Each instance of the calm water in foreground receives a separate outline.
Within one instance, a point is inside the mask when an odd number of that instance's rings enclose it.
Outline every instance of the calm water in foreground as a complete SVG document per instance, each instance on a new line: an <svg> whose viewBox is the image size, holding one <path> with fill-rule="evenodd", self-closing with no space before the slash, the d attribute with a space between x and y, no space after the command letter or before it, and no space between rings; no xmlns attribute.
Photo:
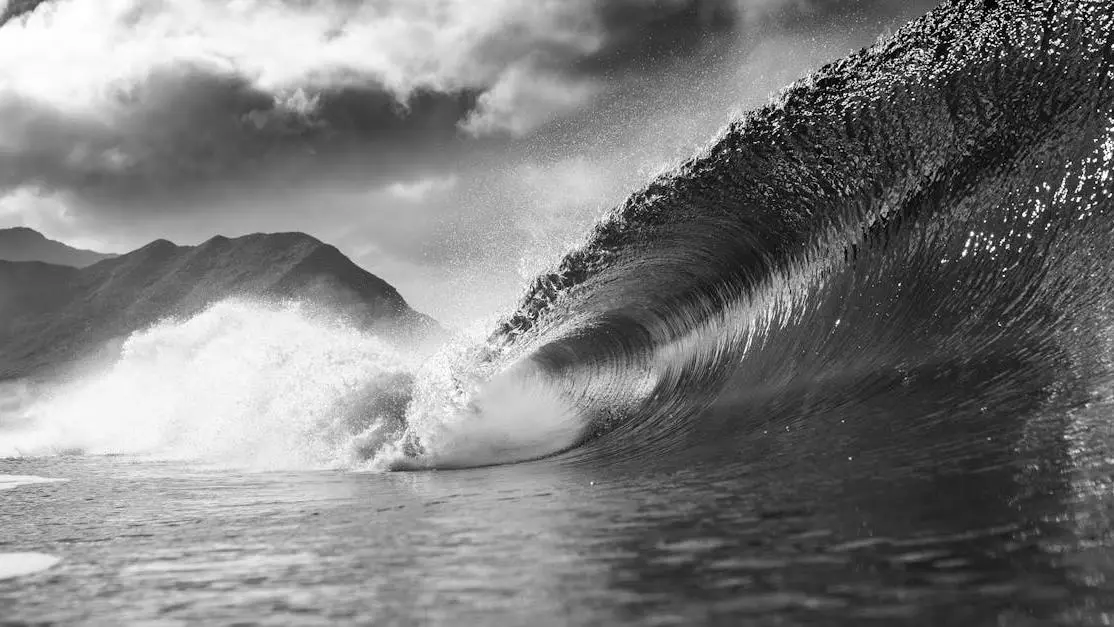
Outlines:
<svg viewBox="0 0 1114 627"><path fill-rule="evenodd" d="M917 624L970 625L1111 624L1114 620L1114 560L1110 525L1114 510L1111 406L1104 403L1065 409L1034 428L991 416L964 429L891 431L873 416L825 422L826 427L768 426L745 437L729 464L718 457L624 461L580 458L478 470L380 474L333 471L267 473L234 471L116 457L78 457L0 461L0 474L66 478L66 482L24 485L0 491L0 553L44 553L61 559L55 566L33 574L0 580L0 623L309 624L693 624Z"/></svg>

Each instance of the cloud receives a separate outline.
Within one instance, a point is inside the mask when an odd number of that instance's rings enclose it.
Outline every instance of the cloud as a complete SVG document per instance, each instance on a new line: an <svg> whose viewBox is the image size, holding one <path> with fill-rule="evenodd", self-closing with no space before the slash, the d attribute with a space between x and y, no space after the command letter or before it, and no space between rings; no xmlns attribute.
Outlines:
<svg viewBox="0 0 1114 627"><path fill-rule="evenodd" d="M537 71L528 64L511 68L500 78L498 82L480 96L476 107L461 124L461 128L474 135L484 135L503 132L513 135L524 135L555 117L578 110L601 90L602 86L592 81L545 74Z"/></svg>
<svg viewBox="0 0 1114 627"><path fill-rule="evenodd" d="M523 136L586 107L605 91L617 68L632 68L623 51L644 61L703 45L699 37L663 38L660 33L702 30L686 21L696 0L492 0L479 3L469 0L319 0L100 0L18 0L5 10L0 35L0 146L4 147L0 190L30 184L95 194L112 203L149 195L195 193L209 185L265 177L287 183L314 177L317 168L337 173L337 158L388 180L413 165L405 153L426 154L462 138L496 135ZM396 166L367 155L403 152ZM644 31L664 44L646 47L637 33Z"/></svg>
<svg viewBox="0 0 1114 627"><path fill-rule="evenodd" d="M46 193L27 186L0 198L0 228L17 227L26 227L34 229L53 239L65 242L76 247L109 252L125 252L126 248L104 239L87 235L87 230L62 196Z"/></svg>
<svg viewBox="0 0 1114 627"><path fill-rule="evenodd" d="M918 7L879 0L196 0L10 0L0 11L0 223L26 222L68 242L99 242L116 251L160 237L193 244L219 232L230 235L259 231L304 230L409 280L437 277L428 302L434 302L449 284L495 299L497 276L512 297L518 288L516 264L530 271L552 259L597 216L664 164L674 163L708 139L740 103L753 104L812 66L874 39L876 21L890 15L909 17Z"/></svg>
<svg viewBox="0 0 1114 627"><path fill-rule="evenodd" d="M169 66L206 67L216 74L239 76L254 89L277 96L300 89L305 93L349 87L374 88L391 94L404 105L416 91L447 93L486 89L499 83L502 76L530 54L553 60L591 55L607 37L593 20L589 0L493 0L481 3L464 0L361 2L333 0L312 3L278 0L242 0L236 3L213 0L55 0L3 25L0 54L5 60L1 76L6 92L89 115L118 100L115 96Z"/></svg>
<svg viewBox="0 0 1114 627"><path fill-rule="evenodd" d="M395 198L410 202L420 202L427 199L430 195L444 193L454 188L457 184L458 180L454 174L443 177L434 177L405 182L397 182L390 185L386 188L387 193Z"/></svg>
<svg viewBox="0 0 1114 627"><path fill-rule="evenodd" d="M24 226L46 231L51 221L68 221L67 211L64 204L52 199L46 199L37 194L33 189L23 188L0 198L0 228Z"/></svg>
<svg viewBox="0 0 1114 627"><path fill-rule="evenodd" d="M699 52L732 46L747 21L791 11L804 14L824 13L831 4L812 0L379 0L99 0L14 0L0 20L0 146L4 148L0 190L31 184L92 194L109 204L161 195L199 194L212 184L275 182L296 185L325 171L338 175L344 160L362 181L369 171L382 181L397 178L430 153L453 147L461 154L468 138L529 136L552 123L590 110L628 77L646 77ZM376 158L390 152L399 159Z"/></svg>

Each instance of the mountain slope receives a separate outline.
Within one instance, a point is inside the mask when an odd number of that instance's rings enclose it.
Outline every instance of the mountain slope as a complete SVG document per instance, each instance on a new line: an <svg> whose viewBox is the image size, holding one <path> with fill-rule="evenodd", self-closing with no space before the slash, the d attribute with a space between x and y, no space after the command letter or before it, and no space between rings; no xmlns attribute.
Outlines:
<svg viewBox="0 0 1114 627"><path fill-rule="evenodd" d="M437 330L436 322L412 309L391 285L358 267L335 248L302 233L255 234L235 239L216 237L196 247L182 247L161 239L128 254L80 269L35 262L0 262L0 379L27 375L62 366L91 354L107 343L169 316L190 316L216 301L237 297L276 301L290 299L322 304L356 324L393 335L423 336Z"/></svg>
<svg viewBox="0 0 1114 627"><path fill-rule="evenodd" d="M47 0L9 0L6 6L0 0L0 7L5 7L0 14L0 25L17 18L32 12L41 4Z"/></svg>
<svg viewBox="0 0 1114 627"><path fill-rule="evenodd" d="M85 267L115 256L92 251L74 248L50 239L31 229L22 227L0 229L0 260L9 261L37 261L54 264L78 267Z"/></svg>

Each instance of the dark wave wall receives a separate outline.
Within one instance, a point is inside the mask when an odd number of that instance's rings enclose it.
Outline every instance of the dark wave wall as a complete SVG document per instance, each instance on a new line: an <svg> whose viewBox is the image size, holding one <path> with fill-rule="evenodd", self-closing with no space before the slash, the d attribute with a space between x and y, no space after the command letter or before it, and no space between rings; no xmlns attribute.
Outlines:
<svg viewBox="0 0 1114 627"><path fill-rule="evenodd" d="M1109 378L1112 236L1114 133L1114 14L1105 2L958 1L947 2L887 41L830 65L787 89L776 102L732 123L705 151L633 195L595 228L585 244L530 286L519 307L492 335L485 360L531 362L576 409L584 421L583 455L641 450L732 450L722 442L877 400L914 423L945 408L1010 404L1020 415L1037 415L1055 403L1086 402Z"/></svg>

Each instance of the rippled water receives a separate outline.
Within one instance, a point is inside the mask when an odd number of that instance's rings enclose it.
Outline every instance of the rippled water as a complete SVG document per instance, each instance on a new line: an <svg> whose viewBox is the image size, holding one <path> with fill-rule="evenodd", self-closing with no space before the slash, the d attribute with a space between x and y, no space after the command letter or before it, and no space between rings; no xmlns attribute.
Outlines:
<svg viewBox="0 0 1114 627"><path fill-rule="evenodd" d="M875 406L833 421L763 431L744 442L734 463L660 464L650 470L567 458L510 467L446 472L371 474L344 472L246 473L112 457L2 461L2 473L68 478L68 482L19 486L0 496L0 553L45 552L62 560L47 571L0 582L0 615L6 621L324 624L335 622L453 624L691 624L697 621L780 625L945 624L952 625L1107 624L1114 619L1114 563L1110 533L1114 508L1111 403L1051 409L1043 428L1020 429L1008 406L970 409L984 418L961 429L950 419L928 420L913 432L896 433L870 413L893 410L882 397Z"/></svg>

